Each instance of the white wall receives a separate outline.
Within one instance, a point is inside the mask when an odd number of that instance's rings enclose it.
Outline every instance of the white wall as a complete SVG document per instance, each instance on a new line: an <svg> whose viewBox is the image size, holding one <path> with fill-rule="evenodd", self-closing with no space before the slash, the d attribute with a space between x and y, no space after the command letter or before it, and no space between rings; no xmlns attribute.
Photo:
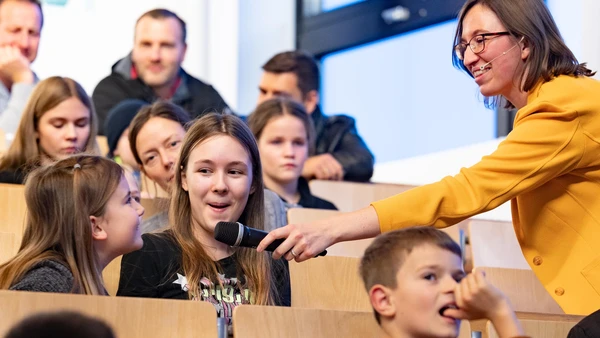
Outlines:
<svg viewBox="0 0 600 338"><path fill-rule="evenodd" d="M184 65L186 69L196 76L205 77L207 73L207 59L204 47L207 43L205 21L197 19L206 17L207 0L179 0L175 1L147 0L71 0L63 7L44 4L45 23L42 33L40 48L34 68L41 78L56 75L69 76L80 82L90 94L95 86L102 78L110 73L111 66L130 51L132 46L135 22L139 16L148 10L158 7L163 7L174 11L186 21L188 28L188 51Z"/></svg>
<svg viewBox="0 0 600 338"><path fill-rule="evenodd" d="M295 0L240 0L240 14L239 39L239 54L238 75L239 101L238 112L242 114L250 113L255 108L258 92L258 85L262 72L261 66L274 55L280 52L295 49Z"/></svg>
<svg viewBox="0 0 600 338"><path fill-rule="evenodd" d="M600 19L600 1L596 0L547 0L548 7L552 14L566 43L573 52L580 62L587 62L589 67L593 70L600 70ZM600 78L597 74L595 78Z"/></svg>

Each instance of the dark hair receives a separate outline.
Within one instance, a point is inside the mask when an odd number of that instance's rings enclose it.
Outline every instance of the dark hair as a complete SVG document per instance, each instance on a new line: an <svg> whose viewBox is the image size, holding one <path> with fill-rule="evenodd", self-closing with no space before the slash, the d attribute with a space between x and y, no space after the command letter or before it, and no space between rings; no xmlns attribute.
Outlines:
<svg viewBox="0 0 600 338"><path fill-rule="evenodd" d="M284 97L275 97L260 104L248 118L248 124L257 141L259 140L264 129L272 118L287 115L291 115L301 120L305 128L307 134L308 146L310 154L314 153L315 141L315 133L312 121L302 105L294 101Z"/></svg>
<svg viewBox="0 0 600 338"><path fill-rule="evenodd" d="M0 7L4 2L8 1L12 1L27 2L37 6L39 8L40 14L40 30L43 26L44 21L44 17L41 2L38 0L0 0Z"/></svg>
<svg viewBox="0 0 600 338"><path fill-rule="evenodd" d="M10 329L4 338L29 338L33 337L40 338L69 337L80 338L115 338L114 333L110 326L100 319L90 317L75 311L61 311L57 312L40 313L29 316L22 320Z"/></svg>
<svg viewBox="0 0 600 338"><path fill-rule="evenodd" d="M319 91L320 85L320 78L318 65L312 56L306 52L298 51L290 51L277 54L267 61L262 67L264 71L277 74L286 73L294 73L297 78L298 87L304 98L311 90Z"/></svg>
<svg viewBox="0 0 600 338"><path fill-rule="evenodd" d="M146 17L150 17L154 19L162 19L173 18L177 20L180 25L182 33L182 43L186 44L187 33L187 29L185 21L178 16L178 15L173 12L163 8L159 8L148 11L140 16L136 22L136 26L142 18Z"/></svg>
<svg viewBox="0 0 600 338"><path fill-rule="evenodd" d="M570 49L566 46L550 13L542 0L519 0L517 4L514 0L467 0L460 11L453 45L460 43L463 29L463 21L467 13L477 4L484 6L494 12L509 33L516 38L524 37L524 42L529 45L530 52L518 80L519 85L523 83L522 90L527 92L533 89L540 80L548 81L555 77L561 75L592 76L596 73L586 67L586 63L579 63ZM464 70L468 75L473 76L461 60L453 52L453 65L457 68ZM490 99L486 98L486 106L496 106L497 98ZM511 103L506 107L512 107Z"/></svg>
<svg viewBox="0 0 600 338"><path fill-rule="evenodd" d="M397 288L396 274L402 266L406 257L411 253L413 249L429 244L451 252L460 257L462 257L461 249L457 243L453 241L449 235L442 231L430 226L417 226L385 233L378 236L374 240L365 251L360 263L359 272L363 280L367 293L374 285L379 284L393 289ZM379 314L375 310L375 316L379 324L380 320Z"/></svg>
<svg viewBox="0 0 600 338"><path fill-rule="evenodd" d="M137 163L141 166L144 166L137 150L137 136L145 124L153 117L159 117L180 123L184 130L188 129L187 125L191 120L190 116L184 109L177 105L166 101L156 101L154 104L142 107L134 118L129 126L129 140L132 153Z"/></svg>
<svg viewBox="0 0 600 338"><path fill-rule="evenodd" d="M107 154L101 154L111 158L115 157L113 153L116 149L121 136L129 126L133 119L137 114L140 109L148 104L147 102L137 99L127 99L122 101L114 107L110 109L104 124L104 130L108 144L109 149Z"/></svg>

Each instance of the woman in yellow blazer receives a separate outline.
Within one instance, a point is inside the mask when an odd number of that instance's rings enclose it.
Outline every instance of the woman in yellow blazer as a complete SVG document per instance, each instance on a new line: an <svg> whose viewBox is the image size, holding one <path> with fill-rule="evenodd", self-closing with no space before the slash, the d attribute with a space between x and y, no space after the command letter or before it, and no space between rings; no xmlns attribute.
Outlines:
<svg viewBox="0 0 600 338"><path fill-rule="evenodd" d="M586 315L600 308L600 82L587 78L595 74L578 61L564 43L550 14L541 0L468 0L460 13L455 38L454 64L467 72L474 78L486 100L501 96L518 109L513 130L491 155L485 157L477 164L439 182L423 186L375 203L367 208L337 217L300 226L290 225L273 231L261 244L260 249L276 238L288 238L274 253L275 257L283 256L287 259L306 260L336 242L376 236L380 232L416 225L430 225L442 228L491 209L511 199L514 228L525 258L544 286L566 313Z"/></svg>

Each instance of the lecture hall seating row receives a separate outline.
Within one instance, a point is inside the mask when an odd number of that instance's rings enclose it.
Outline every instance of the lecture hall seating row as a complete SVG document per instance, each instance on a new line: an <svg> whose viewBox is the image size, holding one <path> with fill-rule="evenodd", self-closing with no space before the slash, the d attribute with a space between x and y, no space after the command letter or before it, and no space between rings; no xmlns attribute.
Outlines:
<svg viewBox="0 0 600 338"><path fill-rule="evenodd" d="M468 220L456 226L448 228L448 232L456 241L460 230L466 230L469 234L473 265L486 271L488 278L508 295L515 308L523 319L529 332L541 332L536 337L555 337L545 334L560 326L565 331L580 319L580 316L566 316L537 280L523 258L510 223L478 220ZM337 244L328 249L330 256L311 260L302 264L290 263L290 270L292 281L292 307L297 308L315 308L321 311L352 311L339 316L360 316L353 313L371 313L370 306L357 272L358 258L373 239L362 240ZM0 211L0 262L12 256L18 249L22 235L25 216L25 205L22 186L0 184L0 201L3 207ZM337 211L302 209L291 209L288 215L290 223L302 223L334 215ZM114 294L118 285L120 260L115 260L105 271L105 278L108 290ZM158 200L144 200L146 210L145 219L165 209L165 203ZM474 327L483 332L484 337L494 337L493 332L487 323L475 323ZM311 314L293 314L298 318L310 318ZM332 292L343 293L345 297L331 297ZM369 196L387 197L378 192ZM393 187L387 187L383 190L390 192ZM364 190L366 186L359 186L358 191ZM121 299L107 296L105 299ZM333 288L328 290L324 285L328 285ZM325 182L338 184L347 182ZM349 196L344 193L336 196ZM342 275L346 278L333 278ZM380 185L369 185L374 188ZM468 322L463 328L468 327Z"/></svg>

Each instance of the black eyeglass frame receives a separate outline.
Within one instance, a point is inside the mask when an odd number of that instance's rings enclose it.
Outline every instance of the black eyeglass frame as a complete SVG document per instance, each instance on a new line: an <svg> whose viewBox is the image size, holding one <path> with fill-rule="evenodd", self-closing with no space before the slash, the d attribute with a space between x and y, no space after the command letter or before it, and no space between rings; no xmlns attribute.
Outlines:
<svg viewBox="0 0 600 338"><path fill-rule="evenodd" d="M482 53L485 49L486 46L484 41L489 40L487 37L496 37L500 36L511 35L511 33L507 31L501 32L494 32L478 34L474 36L470 39L468 43L461 42L454 47L454 51L456 56L459 60L464 61L464 54L466 51L467 45L474 54L478 54ZM479 37L482 38L481 43L476 43L476 47L473 47L472 41ZM476 51L480 45L482 49Z"/></svg>

